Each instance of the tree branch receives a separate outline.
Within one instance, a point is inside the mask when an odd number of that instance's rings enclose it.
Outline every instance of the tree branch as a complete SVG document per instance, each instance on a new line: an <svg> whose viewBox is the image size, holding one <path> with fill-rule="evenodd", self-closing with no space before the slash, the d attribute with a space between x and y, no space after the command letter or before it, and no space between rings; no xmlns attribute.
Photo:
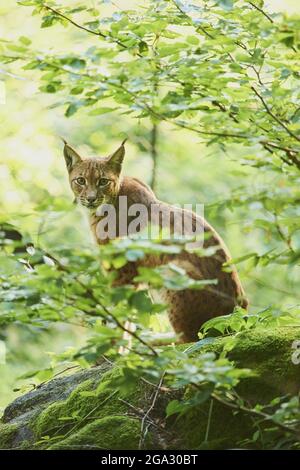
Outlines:
<svg viewBox="0 0 300 470"><path fill-rule="evenodd" d="M172 2L181 14L186 18L193 24L193 22L192 20L187 13L183 11L181 7L177 4L176 0L171 0ZM196 31L200 30L201 31L210 39L214 39L214 37L201 26L199 24L196 28Z"/></svg>
<svg viewBox="0 0 300 470"><path fill-rule="evenodd" d="M144 429L145 425L145 421L148 419L149 415L153 409L157 400L160 390L161 389L166 372L164 371L162 374L158 384L157 385L153 398L152 402L149 408L144 415L141 422L141 435L139 445L139 449L141 449L146 436L147 429Z"/></svg>
<svg viewBox="0 0 300 470"><path fill-rule="evenodd" d="M276 121L290 136L300 142L300 138L295 134L286 126L282 120L277 117L271 110L261 94L256 90L254 86L251 86L251 88L259 99L263 105L268 114L272 117L272 119Z"/></svg>
<svg viewBox="0 0 300 470"><path fill-rule="evenodd" d="M84 289L87 296L88 297L93 300L96 305L99 304L103 310L104 314L99 312L87 311L86 313L92 316L97 316L107 320L107 317L111 318L114 323L124 332L128 333L138 341L145 346L151 351L154 356L158 356L157 351L153 347L140 337L136 332L132 331L124 326L120 320L111 313L107 308L94 294L93 290L89 287L84 284L76 275L74 278L80 286ZM44 253L54 261L60 270L64 271L69 273L69 270L63 265L60 262L57 258L48 253Z"/></svg>
<svg viewBox="0 0 300 470"><path fill-rule="evenodd" d="M269 141L262 141L261 143L265 148L269 147L284 151L288 157L288 161L285 160L285 162L290 164L291 165L295 165L299 170L300 168L300 161L297 157L300 153L300 149L298 150L283 146L277 144Z"/></svg>
<svg viewBox="0 0 300 470"><path fill-rule="evenodd" d="M44 8L49 11L51 11L54 15L58 16L63 19L70 23L77 28L85 31L91 34L93 34L101 37L105 39L109 37L103 33L99 31L95 31L85 27L85 26L79 24L59 11L45 4L42 4L43 8Z"/></svg>
<svg viewBox="0 0 300 470"><path fill-rule="evenodd" d="M287 432L294 434L299 435L299 431L290 426L284 424L276 420L274 420L273 416L258 410L241 405L227 399L222 398L219 394L213 392L211 396L215 400L222 404L231 408L237 411L241 411L247 414L254 416L263 420L272 422L276 426Z"/></svg>
<svg viewBox="0 0 300 470"><path fill-rule="evenodd" d="M282 240L287 246L290 251L295 254L295 252L292 245L292 240L290 236L286 236L279 222L277 213L273 213L273 214L275 221L275 225L277 232L279 236Z"/></svg>
<svg viewBox="0 0 300 470"><path fill-rule="evenodd" d="M211 398L225 406L226 406L236 411L240 411L253 416L259 418L263 420L272 422L276 426L281 429L285 431L299 436L299 430L292 427L283 423L274 420L273 416L261 411L251 408L249 408L244 405L237 403L232 399L224 398L221 395L218 391L211 392ZM202 390L198 384L193 383L192 386L197 390Z"/></svg>
<svg viewBox="0 0 300 470"><path fill-rule="evenodd" d="M120 84L110 83L114 87L116 87L131 95L135 99L137 104L143 109L148 111L152 116L162 121L168 122L182 128L193 131L199 134L204 135L213 136L228 137L242 139L250 139L250 136L243 134L238 134L234 133L202 131L186 124L184 122L180 121L173 120L154 110L149 104L144 101L141 101L139 97L133 92L121 85ZM139 102L136 100L140 100Z"/></svg>
<svg viewBox="0 0 300 470"><path fill-rule="evenodd" d="M158 126L155 122L151 130L150 143L152 162L152 172L150 186L154 190L156 185L157 167L157 142L158 130Z"/></svg>
<svg viewBox="0 0 300 470"><path fill-rule="evenodd" d="M247 2L255 9L261 13L263 15L272 23L274 23L274 20L263 10L252 2L251 1Z"/></svg>
<svg viewBox="0 0 300 470"><path fill-rule="evenodd" d="M41 6L47 10L52 12L54 14L65 20L77 28L89 33L95 35L104 39L109 39L124 49L128 50L128 46L121 41L117 39L112 37L111 35L102 33L101 31L95 31L88 28L76 22L69 17L65 15L59 11L48 5L44 4ZM142 57L142 55L138 53L136 54L140 57Z"/></svg>

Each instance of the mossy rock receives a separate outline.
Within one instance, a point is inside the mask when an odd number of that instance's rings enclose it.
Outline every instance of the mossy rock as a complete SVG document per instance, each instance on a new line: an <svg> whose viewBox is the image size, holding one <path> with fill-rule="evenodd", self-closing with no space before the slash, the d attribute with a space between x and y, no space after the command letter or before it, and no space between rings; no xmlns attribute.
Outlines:
<svg viewBox="0 0 300 470"><path fill-rule="evenodd" d="M72 450L85 449L83 450L102 449L120 450L125 449L130 450L138 449L139 445L141 424L140 424L139 420L125 416L107 416L100 419L95 419L92 423L88 424L60 442L51 446L49 449L52 450L68 449ZM147 438L147 443L151 446L151 439Z"/></svg>
<svg viewBox="0 0 300 470"><path fill-rule="evenodd" d="M256 329L243 332L235 337L233 349L228 352L228 357L236 363L237 367L250 369L253 375L242 380L237 387L238 395L244 399L248 405L267 404L276 397L288 395L298 395L300 388L300 366L292 363L292 344L294 340L299 340L300 329L292 327L284 328ZM251 416L241 412L237 413L219 403L209 401L180 418L177 423L184 435L184 447L189 448L210 448L219 449L240 447L244 440L250 438L258 428L254 428ZM228 342L228 338L219 338L212 344L207 346L205 350L221 354ZM184 394L187 399L192 392L188 389ZM260 448L260 443L256 442L255 446ZM208 434L208 441L203 439Z"/></svg>
<svg viewBox="0 0 300 470"><path fill-rule="evenodd" d="M0 449L4 449L7 450L11 448L16 436L18 425L16 424L0 424Z"/></svg>
<svg viewBox="0 0 300 470"><path fill-rule="evenodd" d="M0 448L67 449L137 449L142 441L143 448L201 449L246 448L245 439L250 439L256 429L250 416L241 412L235 413L229 408L214 401L212 406L210 400L195 408L183 416L166 418L165 409L168 402L183 395L188 397L194 392L188 388L179 395L178 392L161 392L150 416L151 420L147 433L141 440L141 421L145 411L149 409L153 394L153 387L143 382L124 400L120 397L114 384L114 380L119 373L117 364L110 369L106 364L71 376L53 380L43 385L40 389L15 400L5 412L0 425ZM231 350L227 352L229 358L235 361L238 367L252 369L253 375L240 381L237 391L249 405L269 403L273 398L289 394L294 395L298 393L300 388L300 366L294 365L291 359L293 341L299 339L300 330L296 328L287 327L283 328L255 329L246 331L236 336ZM200 354L205 351L212 351L220 356L233 338L221 337L193 354ZM261 443L257 442L254 446L261 448Z"/></svg>

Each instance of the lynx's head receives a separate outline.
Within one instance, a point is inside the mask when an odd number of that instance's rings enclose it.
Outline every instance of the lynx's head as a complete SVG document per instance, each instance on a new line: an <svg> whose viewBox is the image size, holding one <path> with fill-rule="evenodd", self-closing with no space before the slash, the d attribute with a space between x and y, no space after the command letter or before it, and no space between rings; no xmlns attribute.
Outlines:
<svg viewBox="0 0 300 470"><path fill-rule="evenodd" d="M112 154L105 158L89 158L83 159L70 145L65 142L64 151L64 156L69 176L70 186L75 196L75 200L84 206L90 209L94 209L100 205L106 203L113 203L118 194L120 185L120 176L123 159L125 154L124 140L120 147Z"/></svg>

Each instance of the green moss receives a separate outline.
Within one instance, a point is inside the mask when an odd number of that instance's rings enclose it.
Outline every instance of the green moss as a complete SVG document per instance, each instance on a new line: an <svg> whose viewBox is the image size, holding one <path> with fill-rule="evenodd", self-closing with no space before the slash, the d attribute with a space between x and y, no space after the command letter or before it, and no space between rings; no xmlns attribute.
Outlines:
<svg viewBox="0 0 300 470"><path fill-rule="evenodd" d="M87 380L78 386L70 395L67 400L49 405L32 423L32 428L38 438L46 436L52 436L64 434L69 428L73 426L76 421L80 416L79 409L83 415L86 411L86 409L90 404L92 407L95 400L95 396L93 401L93 398L82 400L80 393L83 391L92 391L95 387L93 380ZM75 409L74 403L76 403L76 399L78 399L78 405Z"/></svg>
<svg viewBox="0 0 300 470"><path fill-rule="evenodd" d="M94 379L85 381L72 391L66 400L53 403L36 416L29 425L34 434L33 443L24 442L25 448L60 449L75 448L122 449L138 449L141 429L140 413L133 410L147 410L154 389L143 382L131 393L126 398L126 403L120 399L114 380L120 373L118 367L113 368ZM300 336L299 328L287 328L255 329L243 332L235 336L233 348L225 354L239 367L251 369L253 373L251 377L243 379L237 387L238 392L248 405L269 403L274 397L298 393L300 386L299 366L294 365L291 360L292 342ZM233 413L231 409L215 401L209 413L210 400L196 407L183 416L167 418L166 427L149 428L149 434L144 444L145 448L159 448L206 449L219 449L240 447L241 441L251 438L255 430L251 416L241 412ZM181 398L179 392L174 391L170 394L161 393L150 416L153 420L164 424L165 408L168 400ZM213 351L217 356L223 354L233 337L221 337L194 353L194 357L204 352ZM2 424L0 428L0 447L5 448L12 447L16 429L14 425ZM193 389L187 388L184 393L184 398L189 398L195 393ZM186 344L179 348L186 349ZM262 445L258 442L257 447Z"/></svg>
<svg viewBox="0 0 300 470"><path fill-rule="evenodd" d="M16 424L0 424L0 449L5 449L5 450L9 449L13 447L13 441L15 437L16 433L18 429L18 425Z"/></svg>
<svg viewBox="0 0 300 470"><path fill-rule="evenodd" d="M300 389L300 381L299 366L293 364L291 360L292 351L291 346L293 341L299 338L300 332L298 328L255 329L242 333L237 336L234 347L227 356L236 363L237 367L250 368L253 372L253 376L242 380L236 389L238 393L250 406L258 403L263 404L269 403L273 398L289 394L297 394ZM225 406L214 401L211 416L209 421L209 406L208 402L192 410L186 415L179 418L176 424L182 429L182 444L183 448L191 449L215 446L210 448L224 448L237 447L241 441L247 438L251 438L256 429L249 415L241 412L237 413ZM214 343L202 349L202 351L214 351L217 355L221 354L228 340L227 338L220 338ZM193 392L188 388L184 397L189 398ZM208 428L208 441L205 440Z"/></svg>
<svg viewBox="0 0 300 470"><path fill-rule="evenodd" d="M95 422L107 418L124 417L128 411L128 405L119 399L117 391L112 380L120 374L117 369L104 373L99 381L86 381L79 385L70 395L67 400L58 403L54 403L47 407L31 424L40 448L48 448L49 442L53 443L67 436L80 435L81 429L89 428L91 422ZM139 400L144 397L141 391L142 386L126 398L133 405Z"/></svg>
<svg viewBox="0 0 300 470"><path fill-rule="evenodd" d="M300 381L299 366L295 365L291 360L292 352L292 344L294 340L299 340L300 334L300 329L293 327L270 328L268 329L259 328L241 333L237 338L233 350L228 353L228 357L235 362L238 367L243 367L251 369L255 373L255 377L243 380L239 388L240 393L244 394L248 399L262 403L266 403L275 396L289 394L295 394L299 393ZM222 346L226 344L226 338L223 338L216 349L220 351Z"/></svg>
<svg viewBox="0 0 300 470"><path fill-rule="evenodd" d="M141 426L139 420L124 416L108 416L101 419L97 419L62 441L49 447L50 450L59 449L107 449L111 450L126 449L139 449L140 432ZM147 448L151 447L149 435L147 436Z"/></svg>
<svg viewBox="0 0 300 470"><path fill-rule="evenodd" d="M234 414L231 409L213 400L213 406L209 420L209 407L211 402L210 401L190 411L185 415L178 419L176 424L181 430L181 436L182 440L179 447L186 449L203 449L207 448L216 449L223 449L237 447L238 443L244 439L251 436L255 430L252 430L252 423L250 417L240 413Z"/></svg>

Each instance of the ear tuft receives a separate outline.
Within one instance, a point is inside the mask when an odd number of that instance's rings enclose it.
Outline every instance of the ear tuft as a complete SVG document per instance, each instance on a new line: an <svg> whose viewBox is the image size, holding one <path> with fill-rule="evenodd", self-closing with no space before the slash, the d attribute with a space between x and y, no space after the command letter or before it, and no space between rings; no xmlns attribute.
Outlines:
<svg viewBox="0 0 300 470"><path fill-rule="evenodd" d="M63 145L68 145L67 142L63 137L59 136L60 140L65 144Z"/></svg>
<svg viewBox="0 0 300 470"><path fill-rule="evenodd" d="M118 173L122 172L121 171L123 161L125 154L125 149L124 145L127 140L126 138L121 144L121 146L112 154L108 157L108 164Z"/></svg>
<svg viewBox="0 0 300 470"><path fill-rule="evenodd" d="M64 156L66 163L67 168L69 172L73 169L75 165L81 162L82 160L78 153L63 139L64 144Z"/></svg>

